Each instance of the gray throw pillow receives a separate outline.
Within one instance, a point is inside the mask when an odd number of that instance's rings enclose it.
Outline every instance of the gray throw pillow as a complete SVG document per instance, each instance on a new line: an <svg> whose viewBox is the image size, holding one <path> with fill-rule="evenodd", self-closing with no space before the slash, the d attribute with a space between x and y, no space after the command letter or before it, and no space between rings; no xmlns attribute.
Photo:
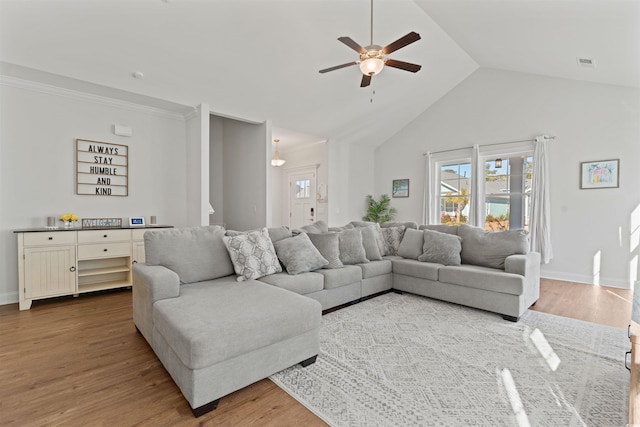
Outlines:
<svg viewBox="0 0 640 427"><path fill-rule="evenodd" d="M405 232L402 240L397 251L397 255L409 259L413 259L417 260L422 253L424 240L424 236L423 232L416 229L410 228L406 228Z"/></svg>
<svg viewBox="0 0 640 427"><path fill-rule="evenodd" d="M340 259L339 242L339 237L337 233L325 233L321 234L308 234L308 237L324 258L328 261L328 265L323 268L329 269L342 268L344 266Z"/></svg>
<svg viewBox="0 0 640 427"><path fill-rule="evenodd" d="M234 236L224 236L223 240L233 264L234 269L237 275L237 280L240 281L255 279L271 274L277 273L282 271L282 269L266 227L259 231L251 231L245 234L241 234Z"/></svg>
<svg viewBox="0 0 640 427"><path fill-rule="evenodd" d="M391 222L386 222L381 224L381 228L391 227L404 226L406 230L407 229L410 228L418 230L418 225L417 223L412 221L404 222L399 222L389 221Z"/></svg>
<svg viewBox="0 0 640 427"><path fill-rule="evenodd" d="M328 224L324 221L320 220L311 224L301 227L298 231L303 232L310 233L308 234L317 233L324 233L328 232Z"/></svg>
<svg viewBox="0 0 640 427"><path fill-rule="evenodd" d="M506 257L516 254L526 254L529 250L528 234L525 230L519 229L498 232L486 231L484 229L463 224L459 226L458 234L463 240L461 256L463 263L482 266L499 269L504 269L505 261Z"/></svg>
<svg viewBox="0 0 640 427"><path fill-rule="evenodd" d="M436 231L449 234L458 235L458 228L460 228L456 225L436 224L432 224L428 225L421 225L418 230L429 230Z"/></svg>
<svg viewBox="0 0 640 427"><path fill-rule="evenodd" d="M403 238L405 230L405 226L397 226L395 227L382 227L381 230L384 241L385 247L385 255L397 255L397 251Z"/></svg>
<svg viewBox="0 0 640 427"><path fill-rule="evenodd" d="M204 226L202 227L172 228L149 230L144 233L146 264L151 265L161 265L174 271L179 277L181 283L190 283L218 278L234 274L233 265L223 242L225 231L221 226Z"/></svg>
<svg viewBox="0 0 640 427"><path fill-rule="evenodd" d="M366 257L366 253L363 244L362 235L360 229L349 229L338 233L339 239L340 259L343 264L348 265L363 263L368 263L369 261Z"/></svg>
<svg viewBox="0 0 640 427"><path fill-rule="evenodd" d="M418 261L436 263L446 265L461 265L461 260L462 240L459 236L448 233L444 233L425 229L423 232L424 236L423 254L418 257Z"/></svg>
<svg viewBox="0 0 640 427"><path fill-rule="evenodd" d="M379 249L375 230L373 226L369 226L367 227L359 227L362 235L363 242L363 246L365 250L365 257L370 261L379 260L383 259Z"/></svg>
<svg viewBox="0 0 640 427"><path fill-rule="evenodd" d="M292 231L286 226L282 226L280 227L276 227L268 228L268 232L271 240L274 243L280 240L287 238L292 237Z"/></svg>
<svg viewBox="0 0 640 427"><path fill-rule="evenodd" d="M300 233L298 235L275 242L274 246L279 259L284 265L289 275L294 275L319 269L329 264L329 261L323 257L316 247L315 247L306 233Z"/></svg>

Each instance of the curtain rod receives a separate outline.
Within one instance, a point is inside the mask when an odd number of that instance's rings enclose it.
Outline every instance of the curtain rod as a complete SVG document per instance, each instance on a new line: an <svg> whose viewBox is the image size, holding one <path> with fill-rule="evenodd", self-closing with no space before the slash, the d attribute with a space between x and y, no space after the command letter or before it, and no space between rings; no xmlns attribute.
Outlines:
<svg viewBox="0 0 640 427"><path fill-rule="evenodd" d="M535 142L536 138L531 139L522 140L514 141L510 141L504 142L494 143L479 145L479 147L493 146L498 145L510 144L524 142ZM431 154L436 154L441 153L469 149L474 147L472 146L470 147L464 147L452 149L429 152L422 153L425 156ZM555 136L551 136L543 135L542 137L547 140L552 140L556 138Z"/></svg>

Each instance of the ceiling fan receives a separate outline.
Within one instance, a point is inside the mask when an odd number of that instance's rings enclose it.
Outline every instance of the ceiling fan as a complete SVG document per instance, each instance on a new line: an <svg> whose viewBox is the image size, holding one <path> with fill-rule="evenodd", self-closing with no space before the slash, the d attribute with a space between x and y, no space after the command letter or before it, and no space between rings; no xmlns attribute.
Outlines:
<svg viewBox="0 0 640 427"><path fill-rule="evenodd" d="M370 44L364 48L349 37L344 36L338 38L338 40L359 53L359 60L320 70L319 73L325 73L350 66L358 64L363 75L360 87L366 87L370 85L372 76L376 75L382 70L385 65L396 68L415 73L421 69L421 65L419 65L387 58L386 55L417 41L421 38L419 34L415 32L411 32L397 40L384 47L373 44L373 0L371 0L371 33Z"/></svg>

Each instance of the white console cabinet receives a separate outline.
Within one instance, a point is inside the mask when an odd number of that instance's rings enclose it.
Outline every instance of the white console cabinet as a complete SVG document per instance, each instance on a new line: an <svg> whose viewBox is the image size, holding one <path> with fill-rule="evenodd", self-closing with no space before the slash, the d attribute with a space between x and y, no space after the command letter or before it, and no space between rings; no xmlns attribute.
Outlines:
<svg viewBox="0 0 640 427"><path fill-rule="evenodd" d="M143 234L150 227L137 229L126 228L57 230L37 229L16 231L18 241L19 305L20 310L29 310L33 300L65 295L75 295L86 292L132 286L131 264L145 261ZM165 228L169 226L154 226L153 228Z"/></svg>

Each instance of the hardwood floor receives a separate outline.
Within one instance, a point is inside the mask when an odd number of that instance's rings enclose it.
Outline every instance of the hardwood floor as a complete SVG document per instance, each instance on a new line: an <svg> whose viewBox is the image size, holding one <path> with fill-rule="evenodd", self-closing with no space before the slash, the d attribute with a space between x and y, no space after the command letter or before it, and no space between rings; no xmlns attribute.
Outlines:
<svg viewBox="0 0 640 427"><path fill-rule="evenodd" d="M123 291L86 295L80 297L35 301L30 311L18 311L17 304L0 306L0 426L58 425L73 426L131 426L323 426L327 425L269 380L265 379L221 399L217 410L195 419L187 403L142 336L136 332L132 320L130 291ZM541 297L534 310L625 328L630 320L632 291L572 283L542 280Z"/></svg>

